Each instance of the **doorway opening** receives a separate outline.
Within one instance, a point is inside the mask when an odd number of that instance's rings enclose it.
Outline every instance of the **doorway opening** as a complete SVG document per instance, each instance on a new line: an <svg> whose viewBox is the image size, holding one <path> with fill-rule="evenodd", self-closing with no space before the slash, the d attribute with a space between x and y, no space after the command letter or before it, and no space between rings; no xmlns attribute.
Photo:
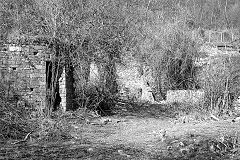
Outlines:
<svg viewBox="0 0 240 160"><path fill-rule="evenodd" d="M49 107L54 111L58 110L60 107L61 99L59 91L59 80L58 82L59 76L55 74L57 73L55 68L58 68L56 67L53 68L53 63L50 61L46 61L46 90L47 106Z"/></svg>

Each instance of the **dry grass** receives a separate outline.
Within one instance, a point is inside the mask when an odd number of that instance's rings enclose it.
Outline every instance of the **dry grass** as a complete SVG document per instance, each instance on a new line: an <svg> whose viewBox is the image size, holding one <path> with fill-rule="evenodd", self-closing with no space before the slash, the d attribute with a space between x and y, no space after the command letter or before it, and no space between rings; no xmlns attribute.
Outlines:
<svg viewBox="0 0 240 160"><path fill-rule="evenodd" d="M40 117L29 119L21 118L25 116L20 114L22 110L13 110L13 108L7 107L9 103L6 100L4 110L4 116L0 119L9 121L3 125L10 129L4 130L4 136L13 133L18 137L5 137L4 141L10 138L19 140L7 142L0 151L0 158L24 159L46 159L50 157L54 157L60 159L140 159L186 159L193 158L197 159L213 157L214 158L235 156L238 155L238 143L231 139L230 142L234 143L235 147L226 147L223 149L218 149L219 144L226 146L226 144L220 141L221 137L225 139L230 136L239 137L238 133L233 136L234 131L238 130L239 126L226 121L216 122L209 122L205 112L198 113L201 107L181 104L161 105L151 105L147 104L135 105L126 103L114 108L115 116L108 117L112 120L106 123L88 123L87 120L98 122L103 117L94 117L89 110L80 109L74 112L58 113L54 113L51 118ZM166 139L162 134L166 130ZM25 137L30 131L29 137ZM180 119L183 117L189 117L188 120L186 118ZM10 128L15 125L17 128ZM198 139L197 143L193 139ZM205 142L209 145L204 146Z"/></svg>
<svg viewBox="0 0 240 160"><path fill-rule="evenodd" d="M207 120L183 122L174 123L172 120L178 118L177 112L184 109L179 108L177 111L177 103L176 106L147 105L141 106L126 106L116 110L116 116L106 117L112 120L105 124L95 124L85 122L86 115L81 112L74 112L60 113L52 119L42 119L39 124L41 124L39 130L31 135L32 139L17 144L9 143L4 145L0 152L0 158L24 159L47 159L51 158L62 159L138 159L142 160L149 159L210 159L208 158L218 159L223 158L228 159L236 157L239 153L239 143L237 142L239 135L236 131L239 130L239 124L226 121L217 121L215 122ZM91 120L96 122L101 120L103 117L92 117ZM224 146L219 149L218 145ZM89 117L92 115L88 112ZM162 134L166 131L165 136ZM235 146L230 146L232 144Z"/></svg>
<svg viewBox="0 0 240 160"><path fill-rule="evenodd" d="M25 106L17 105L17 101L18 97L12 96L14 95L4 96L7 95L5 87L1 83L0 86L0 141L3 141L9 139L20 139L25 137L27 133L31 132L31 126L28 120L30 113Z"/></svg>

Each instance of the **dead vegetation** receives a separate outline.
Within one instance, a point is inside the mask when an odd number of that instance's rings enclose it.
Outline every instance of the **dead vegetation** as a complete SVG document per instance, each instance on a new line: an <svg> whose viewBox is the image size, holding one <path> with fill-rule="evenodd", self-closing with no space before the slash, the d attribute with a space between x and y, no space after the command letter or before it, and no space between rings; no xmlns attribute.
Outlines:
<svg viewBox="0 0 240 160"><path fill-rule="evenodd" d="M215 121L215 123L209 121L210 119L199 113L194 116L193 111L191 106L187 107L180 107L179 104L165 106L159 105L149 105L135 106L125 103L125 104L114 109L115 116L111 116L104 118L89 110L83 110L71 111L64 113L58 112L54 112L51 118L40 117L29 123L31 127L35 124L36 129L27 130L24 132L11 129L11 133L22 136L15 139L8 137L0 150L0 158L25 159L48 159L50 156L58 159L114 159L185 159L223 159L236 159L239 155L239 134L231 131L237 130L236 125L228 124L224 122ZM179 120L183 116L192 116L192 120ZM173 123L173 119L180 121ZM196 131L189 132L191 129ZM19 129L21 127L18 122ZM197 124L194 128L193 124ZM12 125L8 124L9 128ZM221 135L215 136L221 133Z"/></svg>
<svg viewBox="0 0 240 160"><path fill-rule="evenodd" d="M26 106L17 105L17 103L16 99L20 98L21 97L16 97L11 93L9 93L11 89L7 89L6 86L5 86L1 84L0 91L0 142L7 141L5 140L12 139L20 139L25 137L28 133L32 131L30 125L29 116L30 118L31 111L28 111Z"/></svg>
<svg viewBox="0 0 240 160"><path fill-rule="evenodd" d="M0 150L0 159L107 159L237 159L240 155L239 134L231 132L240 128L236 125L238 121L228 121L234 114L234 101L239 97L239 83L238 62L232 63L233 59L226 57L221 57L214 59L210 66L201 68L200 75L194 65L194 61L199 55L198 49L200 43L192 38L189 32L195 24L191 20L191 13L184 7L172 7L175 16L169 17L156 17L156 15L171 14L149 11L150 4L139 7L123 4L119 4L122 8L118 10L115 4L92 1L84 6L76 1L70 5L56 1L46 1L37 3L41 8L31 10L37 15L40 13L41 27L37 26L40 22L36 21L30 26L37 30L39 34L49 34L57 39L63 39L67 43L79 46L68 50L62 49L61 53L70 66L76 69L74 73L75 101L78 110L62 113L58 111L52 112L53 104L56 97L52 96L47 115L40 109L30 105L15 92L10 80L0 82L0 142L3 147ZM149 85L155 90L153 94L166 98L166 90L195 89L203 88L206 92L204 103L198 105L174 103L161 105L137 102L131 98L126 100L120 99L118 93L120 89L117 83L116 64L124 64L121 59L130 55L143 64L147 64L152 71L154 81ZM19 35L30 34L23 18L30 14L24 10L19 10L22 20L14 20L15 14L8 17L21 26L18 30ZM96 63L100 71L99 81L92 86L89 85L89 65L92 62ZM8 13L11 8L18 9L4 1L4 6ZM80 15L78 8L86 8ZM189 132L190 128L197 132ZM72 15L77 22L72 21ZM223 135L217 136L220 132ZM57 6L55 11L53 6ZM66 17L64 13L69 13Z"/></svg>

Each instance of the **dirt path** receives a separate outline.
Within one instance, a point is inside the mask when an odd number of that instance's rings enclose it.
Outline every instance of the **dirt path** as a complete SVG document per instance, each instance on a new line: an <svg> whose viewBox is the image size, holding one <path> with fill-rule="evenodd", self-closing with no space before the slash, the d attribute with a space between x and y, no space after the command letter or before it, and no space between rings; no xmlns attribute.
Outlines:
<svg viewBox="0 0 240 160"><path fill-rule="evenodd" d="M4 146L0 146L0 159L80 159L93 160L97 159L106 160L119 159L153 160L166 159L170 160L175 159L222 159L223 155L225 159L239 159L240 155L240 149L238 150L239 154L228 151L226 152L226 147L223 149L219 149L219 143L212 141L208 139L219 139L223 136L228 135L232 136L236 135L240 137L239 131L240 127L240 122L236 122L234 123L229 120L213 121L212 120L186 123L176 123L173 118L168 116L170 114L165 112L160 108L156 107L157 108L146 108L142 110L137 109L137 113L132 111L124 111L129 115L121 114L117 114L116 116L92 119L89 123L85 123L79 122L79 119L70 120L68 125L72 128L69 133L72 135L72 138L60 142L34 143L26 143L14 145L8 144ZM213 147L214 151L208 151ZM171 150L169 150L169 146L172 146ZM108 120L106 123L102 120ZM240 148L240 145L234 148ZM165 130L166 132L166 136L164 136ZM226 146L227 144L220 143Z"/></svg>
<svg viewBox="0 0 240 160"><path fill-rule="evenodd" d="M79 134L83 137L94 140L95 142L111 144L125 144L139 146L146 146L146 144L150 144L157 141L162 141L162 134L165 129L166 135L170 137L178 137L189 134L200 135L210 137L220 137L224 135L235 135L240 129L240 123L234 123L229 120L217 121L210 121L199 123L173 124L175 123L165 120L150 118L146 119L146 118L141 119L139 118L132 118L130 119L125 119L125 122L115 123L109 123L105 125L74 125L75 127L78 126L79 128L75 130L73 135L78 138Z"/></svg>

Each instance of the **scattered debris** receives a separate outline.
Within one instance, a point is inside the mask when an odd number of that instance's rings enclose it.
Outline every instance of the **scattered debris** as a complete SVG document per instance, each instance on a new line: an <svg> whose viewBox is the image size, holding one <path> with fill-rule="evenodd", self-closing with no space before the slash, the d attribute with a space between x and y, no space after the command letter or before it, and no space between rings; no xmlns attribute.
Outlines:
<svg viewBox="0 0 240 160"><path fill-rule="evenodd" d="M169 103L165 100L161 100L163 101L158 102L158 104L164 104L162 105L166 104L165 105Z"/></svg>
<svg viewBox="0 0 240 160"><path fill-rule="evenodd" d="M12 144L16 144L23 143L29 140L30 138L30 136L33 131L32 131L28 133L23 140L17 141L12 143Z"/></svg>
<svg viewBox="0 0 240 160"><path fill-rule="evenodd" d="M239 122L240 121L240 117L236 117L236 118L231 121L233 122Z"/></svg>
<svg viewBox="0 0 240 160"><path fill-rule="evenodd" d="M166 133L166 129L165 131L164 129L160 131L160 137L162 142L164 142L165 141L167 137Z"/></svg>
<svg viewBox="0 0 240 160"><path fill-rule="evenodd" d="M113 119L107 118L96 118L92 120L87 119L85 120L87 124L96 125L105 125L113 121L111 120Z"/></svg>
<svg viewBox="0 0 240 160"><path fill-rule="evenodd" d="M88 151L89 152L93 152L93 148L88 148L87 152Z"/></svg>
<svg viewBox="0 0 240 160"><path fill-rule="evenodd" d="M193 136L187 136L179 137L178 139L174 138L170 138L167 142L167 149L169 153L175 154L179 154L183 156L194 156L207 157L211 156L217 158L219 156L230 154L235 154L235 153L240 151L238 142L237 141L237 135L233 136L221 136L217 138L212 138L199 135L195 135ZM199 152L200 153L202 154L200 156Z"/></svg>
<svg viewBox="0 0 240 160"><path fill-rule="evenodd" d="M127 109L123 108L122 111L127 112Z"/></svg>
<svg viewBox="0 0 240 160"><path fill-rule="evenodd" d="M74 127L72 128L78 129L80 127L76 125L71 125Z"/></svg>
<svg viewBox="0 0 240 160"><path fill-rule="evenodd" d="M123 152L123 150L118 150L118 152L121 156L125 156L129 158L130 156L131 158L131 156Z"/></svg>
<svg viewBox="0 0 240 160"><path fill-rule="evenodd" d="M211 113L210 118L216 121L219 121L219 118L218 118L212 114Z"/></svg>
<svg viewBox="0 0 240 160"><path fill-rule="evenodd" d="M186 148L182 148L181 147L180 152L185 155L189 153L189 148L185 147Z"/></svg>
<svg viewBox="0 0 240 160"><path fill-rule="evenodd" d="M180 147L184 147L185 145L183 142L179 142L179 145Z"/></svg>
<svg viewBox="0 0 240 160"><path fill-rule="evenodd" d="M114 119L103 117L99 118L97 118L91 119L91 120L87 118L85 119L86 123L86 124L97 125L106 125L111 123L112 124L116 124L122 122L126 122L129 120L123 119L118 119L112 118ZM77 129L78 127L76 126L72 126Z"/></svg>

